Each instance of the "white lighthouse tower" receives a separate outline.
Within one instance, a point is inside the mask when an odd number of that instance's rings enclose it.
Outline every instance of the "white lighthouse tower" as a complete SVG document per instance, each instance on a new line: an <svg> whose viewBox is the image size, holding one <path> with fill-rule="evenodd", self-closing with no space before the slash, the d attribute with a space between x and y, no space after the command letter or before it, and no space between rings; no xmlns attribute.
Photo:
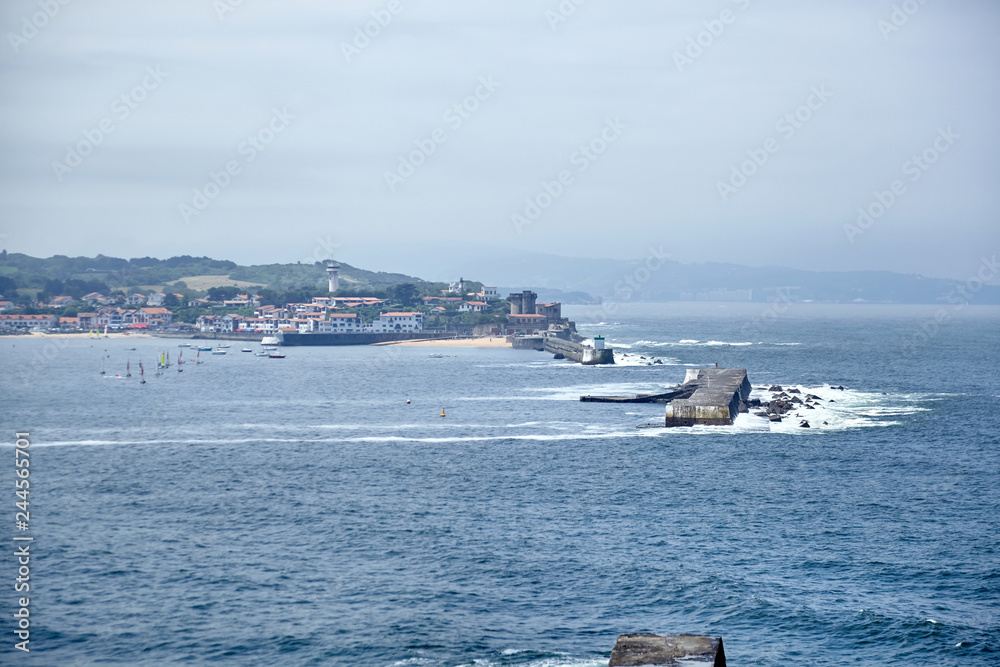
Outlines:
<svg viewBox="0 0 1000 667"><path fill-rule="evenodd" d="M333 293L339 290L339 275L340 265L334 262L328 262L327 264L326 271L328 275L329 285L329 292Z"/></svg>

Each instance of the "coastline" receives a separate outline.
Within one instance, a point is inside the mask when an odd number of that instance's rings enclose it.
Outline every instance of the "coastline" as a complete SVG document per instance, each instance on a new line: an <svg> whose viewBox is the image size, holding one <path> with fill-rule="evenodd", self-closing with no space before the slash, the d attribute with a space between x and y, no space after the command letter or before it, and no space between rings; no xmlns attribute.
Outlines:
<svg viewBox="0 0 1000 667"><path fill-rule="evenodd" d="M505 337L501 336L495 336L493 337L467 338L457 339L426 339L395 341L391 341L372 344L378 346L388 346L392 345L401 346L442 347L465 347L488 348L510 348L511 344L507 342Z"/></svg>
<svg viewBox="0 0 1000 667"><path fill-rule="evenodd" d="M110 333L106 335L102 334L96 337L90 336L85 333L55 333L31 332L29 333L7 334L0 335L0 340L7 339L32 338L59 339L71 339L75 338L82 339L98 340L103 338L116 339L151 338L152 336L146 333Z"/></svg>

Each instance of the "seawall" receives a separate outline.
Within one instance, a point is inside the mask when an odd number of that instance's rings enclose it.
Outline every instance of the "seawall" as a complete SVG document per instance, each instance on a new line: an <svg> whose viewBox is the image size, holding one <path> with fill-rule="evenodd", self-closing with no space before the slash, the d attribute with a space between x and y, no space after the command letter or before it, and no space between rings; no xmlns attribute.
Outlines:
<svg viewBox="0 0 1000 667"><path fill-rule="evenodd" d="M572 341L550 335L543 338L543 350L555 354L561 354L566 358L585 365L614 364L613 350L609 348L597 349Z"/></svg>
<svg viewBox="0 0 1000 667"><path fill-rule="evenodd" d="M720 425L732 425L738 414L747 411L746 404L752 389L745 369L731 369L708 368L704 369L688 369L682 389L694 389L689 397L673 399L665 407L665 426Z"/></svg>

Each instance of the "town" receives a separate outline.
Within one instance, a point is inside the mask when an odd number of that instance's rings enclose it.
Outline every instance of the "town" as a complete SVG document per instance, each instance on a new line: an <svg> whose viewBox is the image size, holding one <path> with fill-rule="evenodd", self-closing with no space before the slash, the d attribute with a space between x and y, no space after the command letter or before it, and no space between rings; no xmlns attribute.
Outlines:
<svg viewBox="0 0 1000 667"><path fill-rule="evenodd" d="M432 295L420 295L413 284L396 285L388 297L341 295L335 265L329 266L329 295L309 297L308 301L266 304L260 293L237 293L235 287L210 288L206 296L188 298L185 294L156 292L127 294L91 292L78 298L61 294L20 306L0 296L0 332L53 331L86 333L96 331L209 334L388 334L434 332L467 336L532 335L556 326L567 326L559 302L537 303L537 294L528 290L501 299L497 288L459 279Z"/></svg>

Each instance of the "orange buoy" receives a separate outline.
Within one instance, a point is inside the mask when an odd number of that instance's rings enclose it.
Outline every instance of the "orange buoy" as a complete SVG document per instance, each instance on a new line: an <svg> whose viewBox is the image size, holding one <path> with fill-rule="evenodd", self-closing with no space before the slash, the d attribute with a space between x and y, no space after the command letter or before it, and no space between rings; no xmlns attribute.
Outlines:
<svg viewBox="0 0 1000 667"><path fill-rule="evenodd" d="M442 407L441 415L440 415L443 419L446 416L444 407L443 409Z"/></svg>

